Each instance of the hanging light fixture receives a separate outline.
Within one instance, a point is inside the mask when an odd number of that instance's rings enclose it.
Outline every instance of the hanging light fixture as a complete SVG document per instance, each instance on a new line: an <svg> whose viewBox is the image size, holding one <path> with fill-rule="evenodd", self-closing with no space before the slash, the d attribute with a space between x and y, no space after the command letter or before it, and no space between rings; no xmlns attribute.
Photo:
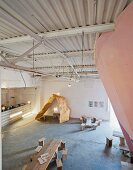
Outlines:
<svg viewBox="0 0 133 170"><path fill-rule="evenodd" d="M83 71L84 63L84 32L82 32L82 64L81 73Z"/></svg>

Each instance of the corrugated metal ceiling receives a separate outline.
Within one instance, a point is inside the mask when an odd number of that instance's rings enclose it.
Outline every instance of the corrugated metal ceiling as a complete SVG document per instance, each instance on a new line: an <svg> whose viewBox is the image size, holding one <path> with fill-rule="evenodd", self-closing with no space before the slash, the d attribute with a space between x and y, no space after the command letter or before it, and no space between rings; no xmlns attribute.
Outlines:
<svg viewBox="0 0 133 170"><path fill-rule="evenodd" d="M121 12L132 0L0 0L0 10L3 10L33 32L38 34L48 32L60 30L64 30L72 28L87 26L96 25L100 24L113 23L117 17ZM89 34L81 35L77 35L61 37L54 37L47 40L48 43L59 51L63 53L75 52L79 52L78 56L73 55L71 56L67 55L70 61L74 66L81 65L94 65L93 52L86 56L82 57L82 50L87 51L94 50L94 45L98 34L93 33ZM55 51L46 49L43 44L34 50L35 67L44 67L43 71L46 73L52 73L52 71L58 71L52 66L68 66L68 64L61 56L57 55L50 57L50 54L55 53ZM19 29L18 27L12 24L1 17L0 18L0 40L9 39L14 37L18 37L26 35L24 31ZM7 52L7 56L20 55L22 54L33 46L33 41L21 41L21 42L6 44L0 44L0 50ZM27 58L26 56L22 62L21 60L18 64L29 67L32 67L33 61L32 55L33 53L32 51ZM77 68L75 67L77 71L87 72L92 70L93 72L97 70L94 68ZM84 42L84 47L82 46ZM42 54L38 56L37 54Z"/></svg>
<svg viewBox="0 0 133 170"><path fill-rule="evenodd" d="M70 28L82 26L98 24L114 22L114 21L121 11L124 9L128 2L128 0L1 0L0 5L0 7L6 11L11 15L13 16L22 23L36 33L44 32L48 31L65 29ZM19 35L26 34L24 33L19 31L12 26L1 19L0 28L0 29L4 28L3 32L0 33L4 36L0 37L1 38L7 38Z"/></svg>

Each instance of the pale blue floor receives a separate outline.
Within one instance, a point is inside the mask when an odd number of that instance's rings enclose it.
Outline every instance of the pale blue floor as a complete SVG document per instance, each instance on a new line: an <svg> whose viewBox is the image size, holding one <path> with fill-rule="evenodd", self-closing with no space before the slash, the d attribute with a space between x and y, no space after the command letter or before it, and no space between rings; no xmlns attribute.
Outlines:
<svg viewBox="0 0 133 170"><path fill-rule="evenodd" d="M74 124L72 120L70 123L64 124L47 124L43 122L34 121L26 126L12 131L12 129L22 125L32 120L24 120L16 123L4 129L5 130L9 130L9 132L4 134L3 143L3 170L21 170L24 164L29 160L30 156L33 152L38 143L38 139L44 136L47 140L55 138L59 138L64 140L68 149L68 158L63 164L63 170L122 170L121 164L121 160L125 159L118 148L119 143L117 138L114 138L113 142L113 146L110 150L105 147L105 136L111 134L112 132L108 122L102 122L101 126L95 130L91 131L87 129L83 131L80 131L80 124ZM56 163L52 163L48 169L56 169L55 164Z"/></svg>

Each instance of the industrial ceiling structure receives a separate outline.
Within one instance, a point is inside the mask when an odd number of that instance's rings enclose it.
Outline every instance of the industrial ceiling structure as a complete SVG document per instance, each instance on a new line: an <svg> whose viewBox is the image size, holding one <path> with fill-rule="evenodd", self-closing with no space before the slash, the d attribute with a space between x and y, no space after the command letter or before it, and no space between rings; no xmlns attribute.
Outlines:
<svg viewBox="0 0 133 170"><path fill-rule="evenodd" d="M33 73L37 76L51 76L67 78L72 78L77 80L84 76L99 75L95 65L95 59L94 55L95 49L95 43L100 34L104 32L113 31L115 28L115 19L132 0L0 0L0 55L1 57L0 66L5 67L26 71Z"/></svg>

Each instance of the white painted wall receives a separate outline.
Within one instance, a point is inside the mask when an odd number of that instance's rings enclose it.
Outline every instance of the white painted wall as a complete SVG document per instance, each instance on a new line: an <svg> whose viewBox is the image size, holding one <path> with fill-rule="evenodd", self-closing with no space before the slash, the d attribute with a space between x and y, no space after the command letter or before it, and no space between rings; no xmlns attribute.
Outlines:
<svg viewBox="0 0 133 170"><path fill-rule="evenodd" d="M7 69L1 68L1 88L6 88L5 92L5 94L3 90L2 93L2 104L8 105L14 105L20 103L24 103L28 101L29 99L31 102L31 104L34 108L33 112L35 113L39 111L40 107L40 90L38 86L39 86L39 82L37 79L33 78L31 78L30 74L29 74L25 72L21 72L23 76L23 78L22 77L20 73L20 71L13 70L11 69ZM10 98L10 100L8 103L8 104L3 101L8 99ZM16 98L12 99L9 97L16 96L14 97ZM8 95L6 97L6 91L8 91ZM25 89L25 84L26 82L26 87ZM16 101L11 101L14 100ZM25 83L24 82L25 79ZM24 78L24 81L23 79Z"/></svg>
<svg viewBox="0 0 133 170"><path fill-rule="evenodd" d="M5 69L1 68L1 88L10 88L21 87L25 87L25 86L24 82L20 73L20 71L15 71L11 69L7 69L7 68ZM26 87L31 87L35 86L35 84L34 79L31 78L29 74L25 72L21 72L23 76L26 83Z"/></svg>
<svg viewBox="0 0 133 170"><path fill-rule="evenodd" d="M0 68L0 87L3 88L12 88L25 87L25 86L24 82L20 73L20 71L16 71L16 70ZM33 102L34 99L34 104L35 102L37 106L35 108L34 112L37 112L39 109L39 102L37 105L36 101L40 102L40 96L39 89L34 93L35 88L32 88L34 89L28 91L27 88L24 92L24 90L18 92L21 93L21 97L23 94L23 98L26 100L28 100L30 98ZM33 78L31 78L31 77L28 73L24 72L22 72L23 77L26 83L26 87L36 87L38 85L38 81ZM1 111L0 113L0 170L2 170L2 147L1 130ZM0 99L0 107L1 105L1 97ZM0 95L1 93L1 88L0 90ZM28 98L28 93L30 97ZM12 92L14 92L13 90Z"/></svg>
<svg viewBox="0 0 133 170"><path fill-rule="evenodd" d="M26 88L17 88L15 89L16 97L16 102L19 101L19 103L25 103L29 101L31 101L31 106L34 114L36 114L40 109L40 88L38 87L30 87Z"/></svg>
<svg viewBox="0 0 133 170"><path fill-rule="evenodd" d="M68 103L71 110L71 117L78 118L82 115L88 115L86 116L92 115L105 120L109 120L110 116L108 110L108 98L102 83L100 79L98 79L88 78L87 80L83 80L78 83L72 82L71 83L72 85L69 89L68 86L69 82L67 81L60 81L56 79L49 79L42 81L41 88L41 107L46 103L49 97L54 93L60 92L60 96L61 95L67 98ZM89 107L89 101L97 101L98 103L98 107ZM104 107L100 107L99 102L102 102L100 101L104 102Z"/></svg>

